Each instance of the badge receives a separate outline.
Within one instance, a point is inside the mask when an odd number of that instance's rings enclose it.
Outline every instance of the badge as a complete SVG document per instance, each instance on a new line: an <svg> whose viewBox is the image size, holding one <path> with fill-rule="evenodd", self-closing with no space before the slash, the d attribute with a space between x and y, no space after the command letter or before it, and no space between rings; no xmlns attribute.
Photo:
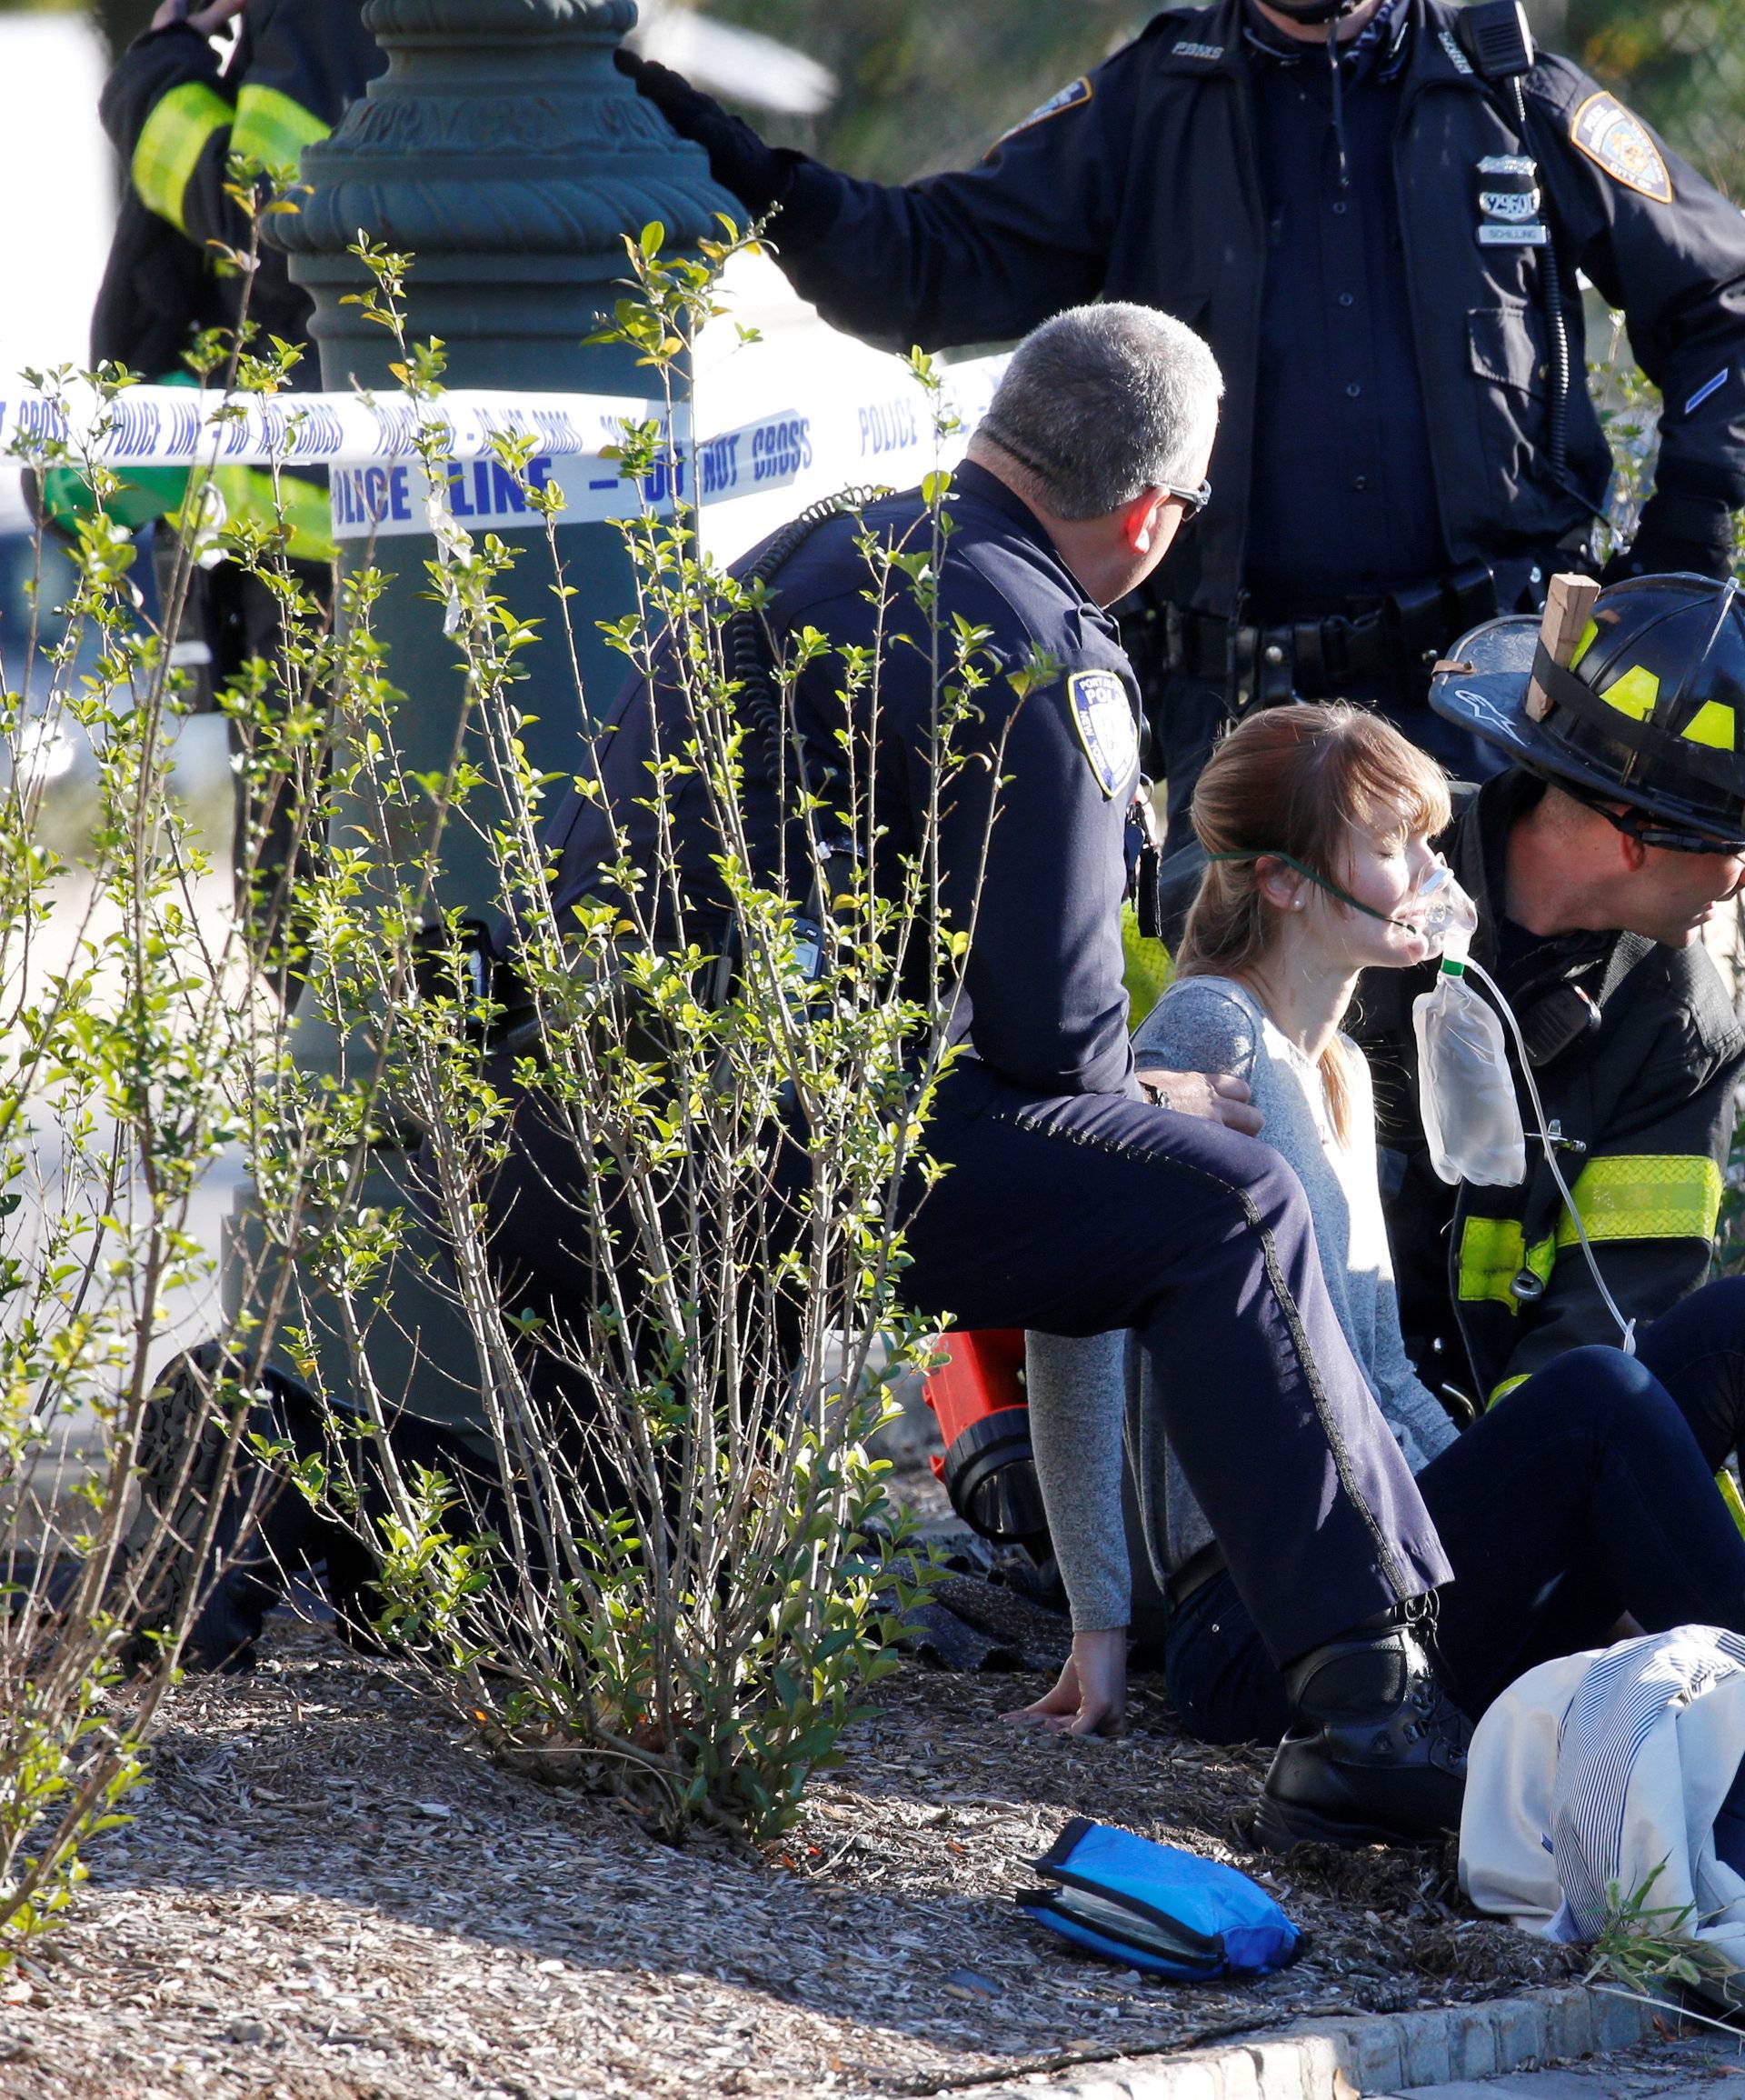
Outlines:
<svg viewBox="0 0 1745 2100"><path fill-rule="evenodd" d="M1589 97L1576 111L1570 125L1570 136L1574 145L1619 183L1655 201L1667 205L1673 201L1673 187L1666 162L1642 123L1609 94L1601 91Z"/></svg>
<svg viewBox="0 0 1745 2100"><path fill-rule="evenodd" d="M1072 672L1067 681L1069 705L1074 728L1105 799L1130 787L1138 759L1138 734L1127 690L1118 675L1107 670Z"/></svg>
<svg viewBox="0 0 1745 2100"><path fill-rule="evenodd" d="M1476 235L1481 246L1544 246L1548 240L1547 229L1539 218L1541 199L1536 162L1521 155L1483 157L1478 164L1481 222Z"/></svg>
<svg viewBox="0 0 1745 2100"><path fill-rule="evenodd" d="M1500 155L1484 157L1478 164L1481 211L1488 216L1515 223L1537 218L1541 203L1537 165L1530 156Z"/></svg>
<svg viewBox="0 0 1745 2100"><path fill-rule="evenodd" d="M999 136L988 150L991 154L1020 134L1072 108L1088 104L1094 96L1093 84L1088 76L1082 76L1060 90L1018 123Z"/></svg>

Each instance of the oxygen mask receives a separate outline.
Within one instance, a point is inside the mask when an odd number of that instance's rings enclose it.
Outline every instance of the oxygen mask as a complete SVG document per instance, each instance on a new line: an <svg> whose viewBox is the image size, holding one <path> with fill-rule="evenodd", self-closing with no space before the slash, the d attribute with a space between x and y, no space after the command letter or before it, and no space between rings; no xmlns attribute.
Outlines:
<svg viewBox="0 0 1745 2100"><path fill-rule="evenodd" d="M1392 915L1392 922L1420 935L1427 943L1427 959L1449 955L1464 965L1478 922L1476 906L1445 863L1439 861L1429 869L1410 899Z"/></svg>

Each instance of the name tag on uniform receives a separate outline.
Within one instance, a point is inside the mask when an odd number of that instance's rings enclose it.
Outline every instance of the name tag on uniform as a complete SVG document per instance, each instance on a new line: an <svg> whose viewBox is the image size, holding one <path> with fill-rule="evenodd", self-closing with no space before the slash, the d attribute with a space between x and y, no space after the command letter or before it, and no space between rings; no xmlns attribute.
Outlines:
<svg viewBox="0 0 1745 2100"><path fill-rule="evenodd" d="M1548 239L1547 230L1542 223L1486 223L1480 224L1477 234L1479 244L1485 246L1545 245Z"/></svg>
<svg viewBox="0 0 1745 2100"><path fill-rule="evenodd" d="M1092 670L1069 674L1067 687L1069 706L1076 734L1105 798L1112 798L1131 786L1139 755L1137 729L1127 689L1113 672Z"/></svg>

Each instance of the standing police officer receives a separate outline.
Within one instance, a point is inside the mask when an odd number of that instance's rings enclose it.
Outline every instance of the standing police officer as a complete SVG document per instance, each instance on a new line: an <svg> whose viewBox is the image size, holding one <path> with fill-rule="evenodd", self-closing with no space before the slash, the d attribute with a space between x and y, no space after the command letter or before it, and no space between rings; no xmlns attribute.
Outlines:
<svg viewBox="0 0 1745 2100"><path fill-rule="evenodd" d="M1609 451L1586 388L1580 271L1626 315L1636 356L1664 395L1659 475L1627 566L1722 575L1730 565L1733 510L1745 503L1745 222L1625 107L1561 57L1534 54L1516 0L1461 9L1442 0L1222 0L1158 15L1131 44L1014 126L975 168L892 188L854 180L764 142L672 73L621 53L620 63L678 130L706 146L714 176L757 215L780 206L773 231L790 279L832 322L878 342L933 347L1015 335L1067 303L1100 296L1138 299L1183 318L1208 337L1227 379L1213 503L1202 533L1166 563L1125 628L1142 666L1176 836L1211 740L1244 706L1338 695L1374 702L1458 773L1483 777L1482 746L1424 706L1429 666L1454 637L1491 614L1535 605L1552 570L1579 565L1610 479Z"/></svg>
<svg viewBox="0 0 1745 2100"><path fill-rule="evenodd" d="M1201 502L1216 417L1217 371L1203 345L1180 324L1142 307L1111 303L1059 315L1020 345L952 485L932 615L945 634L982 631L991 668L961 736L947 793L934 773L939 703L927 619L898 570L890 604L872 583L863 535L932 546L928 505L913 491L825 521L775 565L768 581L773 626L829 640L798 672L790 742L815 782L845 767L877 804L884 884L923 855L935 802L938 899L950 925L972 928L951 1025L963 1050L942 1083L925 1142L942 1175L905 1191L905 1296L919 1309L973 1327L1032 1326L1069 1335L1132 1326L1160 1371L1170 1434L1270 1650L1288 1674L1295 1722L1269 1774L1258 1829L1267 1844L1427 1835L1456 1816L1463 1773L1461 1722L1437 1690L1420 1634L1424 1596L1449 1571L1415 1487L1345 1343L1328 1299L1301 1186L1277 1156L1230 1126L1248 1120L1236 1083L1132 1072L1118 925L1130 810L1139 786L1136 686L1106 606L1144 579ZM729 919L719 859L743 851L755 875L780 879L785 767L745 768L743 847L729 847L701 766L671 767L696 735L683 683L659 675L630 685L594 749L595 775L558 819L552 904L561 922L582 901L624 905L624 869L662 868L659 895ZM507 1158L487 1200L505 1304L541 1308L561 1335L564 1308L600 1291L583 1158L534 1089L518 1101ZM1115 1409L1082 1463L1119 1497L1122 1426ZM876 651L876 689L851 669Z"/></svg>

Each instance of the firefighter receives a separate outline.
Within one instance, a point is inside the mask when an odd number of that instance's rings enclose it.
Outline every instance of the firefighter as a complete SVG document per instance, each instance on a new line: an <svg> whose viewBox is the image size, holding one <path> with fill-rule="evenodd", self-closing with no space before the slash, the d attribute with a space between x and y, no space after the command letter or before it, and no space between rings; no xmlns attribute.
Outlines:
<svg viewBox="0 0 1745 2100"><path fill-rule="evenodd" d="M993 145L979 166L893 188L855 180L764 142L667 69L620 54L643 95L709 153L713 175L755 215L779 207L772 233L793 284L833 324L899 349L1010 338L1073 300L1140 300L1185 319L1212 345L1228 385L1207 520L1122 615L1168 782L1172 845L1187 841L1191 791L1214 735L1234 714L1296 695L1375 703L1461 777L1482 778L1488 747L1425 706L1429 665L1483 617L1538 605L1552 571L1580 565L1610 480L1609 451L1587 386L1580 272L1626 315L1635 354L1665 396L1658 478L1632 547L1613 570L1728 572L1734 509L1745 502L1745 222L1618 100L1562 57L1535 53L1516 0L1461 8L1441 0L1220 0L1160 14L1125 47L1063 88Z"/></svg>
<svg viewBox="0 0 1745 2100"><path fill-rule="evenodd" d="M1625 1320L1647 1324L1706 1277L1745 1058L1745 1035L1701 934L1745 877L1745 598L1737 584L1680 575L1625 581L1602 591L1567 668L1548 659L1531 615L1492 623L1468 638L1432 684L1432 705L1511 762L1464 805L1441 845L1481 915L1472 953L1494 975L1520 1020L1551 1135L1606 1285ZM1377 1070L1381 1127L1394 1185L1389 1214L1406 1341L1425 1382L1461 1406L1484 1407L1572 1345L1621 1341L1620 1329L1582 1255L1541 1145L1529 1141L1529 1173L1520 1187L1447 1186L1432 1172L1418 1114L1411 1003L1432 972L1369 973L1361 985L1355 1033ZM1536 674L1550 701L1537 719L1527 696ZM1523 1091L1524 1122L1538 1127Z"/></svg>
<svg viewBox="0 0 1745 2100"><path fill-rule="evenodd" d="M166 0L111 73L101 99L102 120L127 170L127 185L93 320L93 361L119 364L158 382L192 383L184 355L202 329L235 332L244 315L257 348L274 337L304 352L292 383L320 384L309 342L310 296L291 281L284 255L254 235L247 210L232 193L234 160L260 171L294 170L304 148L327 135L385 61L363 23L361 0L221 0L192 15L185 0ZM176 531L160 525L154 542L164 602L186 595L174 659L205 705L253 659L273 660L282 634L279 602L261 578L233 560L190 572ZM311 783L294 784L247 757L248 735L233 722L233 745L240 747L234 857L238 899L288 995L297 979L281 975L278 928L311 819ZM224 515L274 530L283 515L285 550L299 582L321 604L330 599L333 548L325 475L289 474L249 467L218 467L210 483ZM179 525L186 476L146 473L123 492L118 509L125 523L168 513ZM211 38L236 16L241 32L222 65Z"/></svg>

